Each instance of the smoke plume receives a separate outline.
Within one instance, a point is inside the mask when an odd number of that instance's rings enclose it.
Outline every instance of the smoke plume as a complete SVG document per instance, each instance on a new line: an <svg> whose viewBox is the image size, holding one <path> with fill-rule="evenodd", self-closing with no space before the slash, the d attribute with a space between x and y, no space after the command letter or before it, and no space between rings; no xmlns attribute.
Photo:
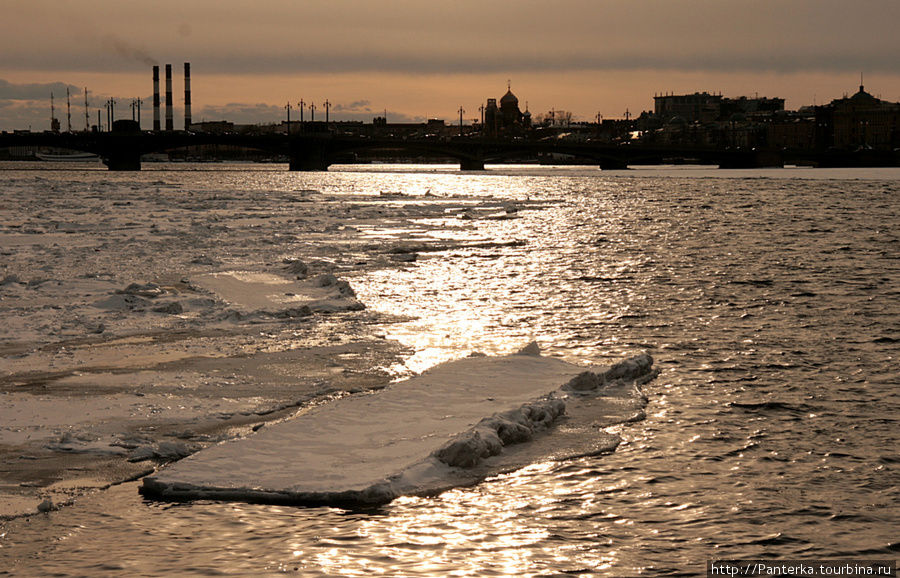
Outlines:
<svg viewBox="0 0 900 578"><path fill-rule="evenodd" d="M158 61L151 57L145 49L132 45L126 41L112 34L109 34L103 37L103 47L106 51L117 54L127 60L136 61L148 66L159 65Z"/></svg>

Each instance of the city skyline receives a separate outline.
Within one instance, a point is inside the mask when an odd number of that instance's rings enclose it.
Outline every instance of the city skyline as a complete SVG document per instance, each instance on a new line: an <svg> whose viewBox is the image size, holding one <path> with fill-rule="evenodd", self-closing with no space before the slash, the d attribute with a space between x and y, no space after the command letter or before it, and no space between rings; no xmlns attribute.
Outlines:
<svg viewBox="0 0 900 578"><path fill-rule="evenodd" d="M150 5L93 0L78 2L35 1L5 8L0 30L0 130L50 129L50 92L54 93L58 120L66 130L66 88L71 93L73 130L84 129L84 87L88 89L92 116L110 98L117 99L116 118L131 118L130 101L141 98L143 127L148 128L152 112L151 66L173 64L176 116L182 115L183 82L178 72L183 62L192 62L193 119L256 123L277 122L286 117L286 103L313 102L324 119L324 101L329 100L332 120L366 120L386 114L391 122L417 122L433 117L457 123L461 106L467 123L481 116L478 108L489 98L501 98L510 83L522 106L538 116L552 109L572 111L575 120L592 121L652 110L654 94L703 92L785 98L787 108L826 103L856 91L863 73L867 90L885 100L900 101L900 65L892 56L900 45L891 27L900 19L900 5L890 0L864 0L855 4L830 0L705 0L612 2L603 0L463 2L426 6L403 0L374 3L358 0L317 3L270 0L252 5L230 1L179 3L161 0Z"/></svg>

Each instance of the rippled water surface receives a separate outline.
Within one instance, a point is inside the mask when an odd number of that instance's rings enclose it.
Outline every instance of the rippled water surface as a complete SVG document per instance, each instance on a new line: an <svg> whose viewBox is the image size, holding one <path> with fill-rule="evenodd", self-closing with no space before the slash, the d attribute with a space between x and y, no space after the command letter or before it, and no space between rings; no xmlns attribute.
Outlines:
<svg viewBox="0 0 900 578"><path fill-rule="evenodd" d="M467 219L456 213L421 225L434 230L412 264L360 273L350 280L368 309L401 316L384 331L417 349L409 366L419 368L475 350L503 354L535 338L548 353L574 360L605 360L649 350L663 374L644 388L650 398L647 420L616 429L625 441L613 454L567 462L542 464L431 498L404 498L371 512L222 503L166 504L142 500L131 482L82 499L74 507L10 524L2 541L19 561L12 573L157 575L291 573L314 576L500 576L603 575L692 576L702 574L708 558L896 558L900 548L900 443L897 352L900 341L900 171L649 169L610 173L593 170L495 169L483 174L438 170L360 170L347 167L327 174L291 176L318 190L425 195L491 196L499 200L492 218ZM242 173L199 173L194 177L240 190L284 187L277 172ZM388 224L369 233L373 239L402 236ZM518 212L509 213L503 199L517 200ZM469 242L440 248L439 238Z"/></svg>

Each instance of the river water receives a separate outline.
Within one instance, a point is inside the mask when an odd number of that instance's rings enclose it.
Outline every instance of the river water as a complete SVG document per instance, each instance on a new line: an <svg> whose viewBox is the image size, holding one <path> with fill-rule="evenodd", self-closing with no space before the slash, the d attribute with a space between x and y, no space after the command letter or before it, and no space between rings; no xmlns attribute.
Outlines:
<svg viewBox="0 0 900 578"><path fill-rule="evenodd" d="M543 463L430 498L404 498L370 511L210 502L163 503L141 499L133 482L87 496L69 508L7 524L1 541L16 558L7 573L22 575L253 575L283 573L307 576L702 576L708 559L896 559L900 548L900 439L898 389L900 382L900 170L786 169L746 171L667 167L611 172L580 168L492 167L486 173L463 173L440 167L346 167L323 174L293 175L291 187L342 193L396 194L396 198L497 198L492 218L430 217L417 222L423 241L386 223L361 232L375 241L403 237L418 245L416 262L351 272L349 280L370 312L386 314L383 332L416 350L407 363L413 371L469 352L508 353L534 338L548 354L572 360L611 360L648 350L663 373L643 388L650 398L645 421L615 427L624 442L611 454L557 463ZM203 171L197 177L227 187L234 173ZM242 190L256 178L273 187L271 171L241 174ZM146 171L147 188L161 178Z"/></svg>

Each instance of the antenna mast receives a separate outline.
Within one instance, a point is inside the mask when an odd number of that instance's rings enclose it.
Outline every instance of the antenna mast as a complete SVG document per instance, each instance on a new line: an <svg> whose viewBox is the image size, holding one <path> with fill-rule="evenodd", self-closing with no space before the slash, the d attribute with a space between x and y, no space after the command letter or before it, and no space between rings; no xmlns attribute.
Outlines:
<svg viewBox="0 0 900 578"><path fill-rule="evenodd" d="M55 115L55 108L54 95L51 91L51 132L58 134L60 130L59 122Z"/></svg>
<svg viewBox="0 0 900 578"><path fill-rule="evenodd" d="M85 132L89 132L90 130L89 104L88 101L88 90L85 86L84 93L85 102L84 100L85 107Z"/></svg>

